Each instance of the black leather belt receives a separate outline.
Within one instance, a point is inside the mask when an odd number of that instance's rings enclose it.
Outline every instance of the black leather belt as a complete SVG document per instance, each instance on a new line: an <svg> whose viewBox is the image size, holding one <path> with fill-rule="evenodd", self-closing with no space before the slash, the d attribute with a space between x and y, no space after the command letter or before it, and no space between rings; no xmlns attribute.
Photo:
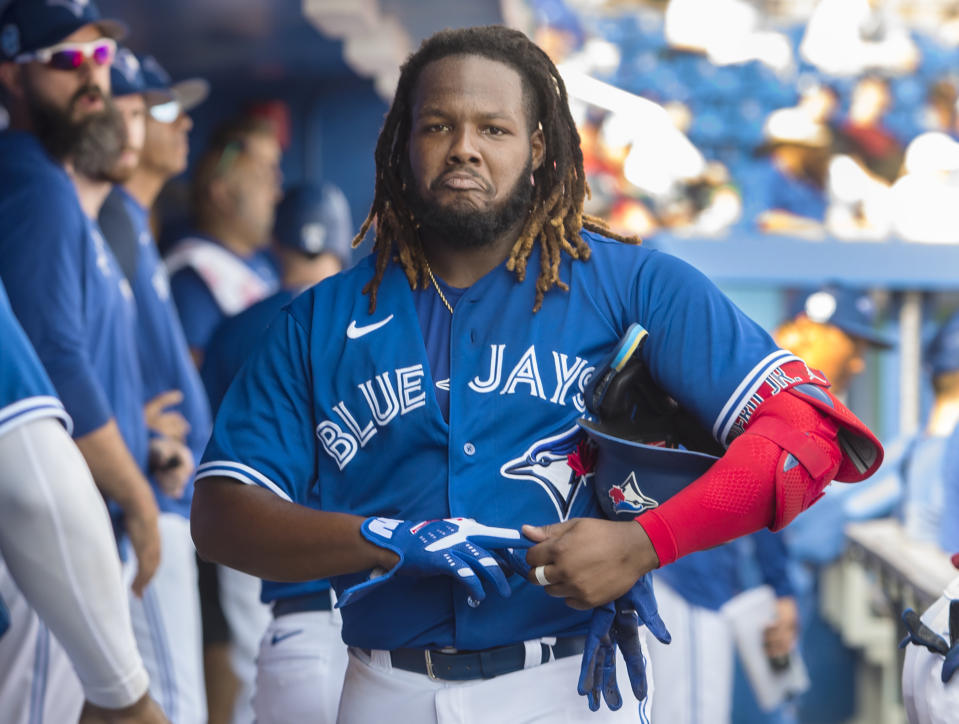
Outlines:
<svg viewBox="0 0 959 724"><path fill-rule="evenodd" d="M448 653L438 650L405 648L389 651L392 667L426 675L435 680L460 681L491 678L526 668L526 645L519 643L485 650ZM559 637L554 645L540 643L540 664L583 653L585 642L585 636ZM361 649L367 656L372 653L367 649Z"/></svg>
<svg viewBox="0 0 959 724"><path fill-rule="evenodd" d="M277 600L273 603L272 610L274 618L290 614L308 611L332 611L331 595L329 589L317 593L290 597Z"/></svg>

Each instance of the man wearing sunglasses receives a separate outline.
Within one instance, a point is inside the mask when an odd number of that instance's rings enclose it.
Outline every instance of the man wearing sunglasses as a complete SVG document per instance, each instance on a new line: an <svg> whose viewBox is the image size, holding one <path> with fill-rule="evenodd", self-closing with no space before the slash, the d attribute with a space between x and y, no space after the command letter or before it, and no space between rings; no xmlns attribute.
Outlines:
<svg viewBox="0 0 959 724"><path fill-rule="evenodd" d="M116 134L110 133L109 66L122 25L101 18L92 2L13 0L0 17L0 88L11 117L11 131L0 135L0 274L14 309L74 423L73 435L100 490L109 501L116 534L128 536L138 564L132 590L141 595L160 562L157 505L144 474L150 445L143 419L143 389L134 340L135 307L130 288L96 226L85 214L70 174L102 165L123 150ZM0 720L18 722L21 716L34 716L36 721L67 721L52 713L31 712L32 687L43 693L45 654L39 656L34 683L23 688L24 706L0 707ZM133 703L116 701L117 708ZM76 662L82 677L83 662Z"/></svg>
<svg viewBox="0 0 959 724"><path fill-rule="evenodd" d="M113 101L126 120L127 144L133 158L122 157L112 172L117 182L100 211L100 222L111 248L131 261L128 276L137 305L137 347L146 393L153 410L146 418L152 433L177 439L185 463L199 457L209 436L211 421L206 395L190 354L169 289L169 280L159 256L149 222L149 210L170 172L157 170L155 140L179 133L163 133L169 125L151 121L150 111L158 104L164 109L175 103L177 116L187 119L178 128L189 130L189 118L183 115L170 83L144 71L144 65L127 48L120 48L110 71ZM197 563L188 525L192 494L192 473L169 485L162 475L150 476L160 511L162 561L142 600L132 597L130 603L134 628L153 687L152 692L168 717L179 724L201 724L207 720L201 645L200 605L197 584ZM186 149L179 157L164 162L164 168L179 172L185 165ZM156 125L164 128L158 135Z"/></svg>

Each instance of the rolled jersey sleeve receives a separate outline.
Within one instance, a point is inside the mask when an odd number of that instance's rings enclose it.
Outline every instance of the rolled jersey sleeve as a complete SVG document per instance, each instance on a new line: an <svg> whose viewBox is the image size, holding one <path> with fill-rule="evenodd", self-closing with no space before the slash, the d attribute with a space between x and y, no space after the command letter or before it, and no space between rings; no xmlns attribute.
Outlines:
<svg viewBox="0 0 959 724"><path fill-rule="evenodd" d="M0 194L0 271L14 312L28 336L74 424L73 435L79 438L107 423L113 415L107 396L98 379L88 352L88 335L85 328L83 278L85 264L83 242L86 223L72 189L61 184L47 185L42 178L29 181L12 192Z"/></svg>
<svg viewBox="0 0 959 724"><path fill-rule="evenodd" d="M212 437L197 472L197 484L205 477L229 477L246 484L258 485L289 501L303 504L316 477L317 442L315 436L309 334L289 312L285 309L274 321L262 339L261 344L249 358L226 393L215 420Z"/></svg>

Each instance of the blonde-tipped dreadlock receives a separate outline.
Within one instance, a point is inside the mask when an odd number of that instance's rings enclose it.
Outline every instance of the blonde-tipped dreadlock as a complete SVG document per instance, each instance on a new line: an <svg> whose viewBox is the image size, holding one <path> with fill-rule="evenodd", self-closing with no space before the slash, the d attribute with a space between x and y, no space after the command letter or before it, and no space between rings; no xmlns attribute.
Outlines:
<svg viewBox="0 0 959 724"><path fill-rule="evenodd" d="M514 272L519 282L525 279L528 259L537 240L542 248L540 269L533 312L540 310L545 294L554 287L567 291L569 286L558 277L563 251L573 259L588 260L591 251L579 234L583 228L629 243L639 243L638 239L613 234L603 220L583 214L583 203L589 192L584 173L580 139L569 110L565 85L549 57L521 32L496 25L439 32L426 40L403 66L394 100L386 117L375 151L376 172L375 193L371 210L352 244L359 245L375 220L376 226L374 249L376 256L375 274L362 291L370 294L370 311L375 311L378 287L391 259L397 258L414 290L430 285L425 256L411 212L404 197L402 173L411 127L411 96L423 68L431 62L452 55L479 55L507 64L521 74L530 129L541 128L544 135L546 157L535 173L531 212L507 260L507 269Z"/></svg>

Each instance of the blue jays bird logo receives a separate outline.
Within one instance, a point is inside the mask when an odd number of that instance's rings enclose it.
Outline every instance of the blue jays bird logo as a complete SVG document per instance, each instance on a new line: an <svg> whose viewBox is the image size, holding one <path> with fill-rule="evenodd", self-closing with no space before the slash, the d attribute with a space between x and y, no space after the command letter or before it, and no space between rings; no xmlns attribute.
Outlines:
<svg viewBox="0 0 959 724"><path fill-rule="evenodd" d="M608 493L615 514L627 514L634 516L658 506L658 501L645 494L640 488L636 479L635 472L631 471L628 477L620 484L611 486Z"/></svg>
<svg viewBox="0 0 959 724"><path fill-rule="evenodd" d="M534 442L522 456L510 460L501 467L500 472L504 477L534 482L539 485L550 495L560 520L567 520L574 499L588 475L579 475L568 465L568 456L575 451L583 435L582 430L575 425L562 433Z"/></svg>

